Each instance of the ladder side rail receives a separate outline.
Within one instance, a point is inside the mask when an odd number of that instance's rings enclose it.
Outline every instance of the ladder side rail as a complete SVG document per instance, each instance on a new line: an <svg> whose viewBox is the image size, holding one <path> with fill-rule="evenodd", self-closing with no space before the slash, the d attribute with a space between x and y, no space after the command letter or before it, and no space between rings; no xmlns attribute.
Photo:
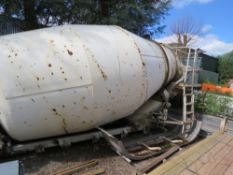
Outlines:
<svg viewBox="0 0 233 175"><path fill-rule="evenodd" d="M196 70L195 72L196 66L197 52L196 48L195 50L193 62L192 69L192 85L194 85L195 80L195 76Z"/></svg>
<svg viewBox="0 0 233 175"><path fill-rule="evenodd" d="M187 76L189 64L190 58L191 50L189 47L188 52L188 56L186 61L186 65L184 79L184 83L188 82L187 81Z"/></svg>
<svg viewBox="0 0 233 175"><path fill-rule="evenodd" d="M195 76L196 70L195 72L196 66L196 62L198 54L197 56L197 51L195 48L194 58L193 63L192 78L192 85L194 85L195 81ZM195 111L194 105L195 99L195 97L193 93L192 99L192 103L193 103L191 108L193 109L191 109L193 113L192 116L192 121L194 121L195 117L194 113Z"/></svg>
<svg viewBox="0 0 233 175"><path fill-rule="evenodd" d="M187 122L185 121L187 121L187 104L186 106L187 102L186 89L185 85L187 82L187 78L189 66L190 57L191 53L191 49L189 47L188 49L188 54L186 60L185 74L184 77L184 86L182 87L183 95L183 108L182 117L183 123ZM186 132L185 131L185 124L184 124L183 125L182 128L182 133Z"/></svg>

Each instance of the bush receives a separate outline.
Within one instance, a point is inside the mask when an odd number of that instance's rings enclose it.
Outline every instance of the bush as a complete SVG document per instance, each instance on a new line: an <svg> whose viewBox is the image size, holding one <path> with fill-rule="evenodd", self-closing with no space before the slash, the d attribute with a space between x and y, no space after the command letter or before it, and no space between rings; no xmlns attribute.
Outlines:
<svg viewBox="0 0 233 175"><path fill-rule="evenodd" d="M219 95L212 93L206 93L203 92L196 95L196 100L195 107L196 111L208 114L217 116L218 115L230 116L229 113L229 108L230 104L232 101L229 97L221 95Z"/></svg>
<svg viewBox="0 0 233 175"><path fill-rule="evenodd" d="M220 83L225 84L230 80L233 79L233 51L232 52L225 54L219 57L218 68Z"/></svg>

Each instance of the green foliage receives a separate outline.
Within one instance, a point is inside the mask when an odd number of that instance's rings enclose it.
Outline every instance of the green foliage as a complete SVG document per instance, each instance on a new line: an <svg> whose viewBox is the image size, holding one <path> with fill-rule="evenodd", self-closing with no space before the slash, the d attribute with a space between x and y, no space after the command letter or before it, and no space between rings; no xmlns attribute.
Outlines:
<svg viewBox="0 0 233 175"><path fill-rule="evenodd" d="M51 1L45 0L36 0L32 1L28 0L0 0L0 6L3 10L2 15L4 15L24 21L25 29L26 30L43 27L50 26L65 24L107 24L118 25L135 33L139 35L144 36L150 37L159 32L163 32L164 26L160 22L164 17L166 15L171 3L171 0L165 0L161 1L149 0L144 1L142 0L131 0L127 1L117 0L55 0Z"/></svg>
<svg viewBox="0 0 233 175"><path fill-rule="evenodd" d="M225 84L230 80L233 79L233 51L232 52L225 54L219 57L219 64L218 69L219 73L220 83Z"/></svg>
<svg viewBox="0 0 233 175"><path fill-rule="evenodd" d="M200 112L208 114L217 116L218 115L223 115L228 116L227 110L228 112L229 105L232 101L229 97L225 96L218 95L213 93L203 93L203 92L201 93L196 95L196 98L195 109Z"/></svg>
<svg viewBox="0 0 233 175"><path fill-rule="evenodd" d="M204 79L202 83L205 83L215 85L220 85L216 83L212 81L211 81L208 79Z"/></svg>

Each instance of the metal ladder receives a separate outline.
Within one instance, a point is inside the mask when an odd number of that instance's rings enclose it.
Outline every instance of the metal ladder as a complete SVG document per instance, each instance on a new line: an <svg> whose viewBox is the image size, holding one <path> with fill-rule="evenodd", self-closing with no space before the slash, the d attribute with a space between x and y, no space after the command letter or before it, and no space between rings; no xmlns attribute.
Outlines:
<svg viewBox="0 0 233 175"><path fill-rule="evenodd" d="M185 135L192 131L191 130L193 123L195 119L194 102L194 92L195 74L197 69L196 68L197 52L196 48L195 50L189 48L188 51L186 66L185 68L184 81L181 85L182 86L183 98L183 108L182 117L183 121L182 130L182 134ZM191 73L191 82L188 82L188 75L190 75ZM193 59L193 63L191 65L190 63L190 59Z"/></svg>
<svg viewBox="0 0 233 175"><path fill-rule="evenodd" d="M196 116L195 117L194 101L195 103L194 94L194 88L201 87L200 85L196 84L195 83L195 74L196 72L202 70L196 67L197 58L201 58L202 57L198 57L198 51L197 49L193 49L186 47L169 47L174 50L181 61L185 59L187 60L186 63L183 63L184 67L183 75L176 87L182 91L182 114L180 118L176 118L176 116L168 115L167 114L166 119L163 115L157 117L157 123L161 123L164 127L166 124L171 125L176 125L181 127L178 127L180 136L187 142L191 142L196 138L199 133L201 129L202 123L202 119ZM190 75L190 81L188 81L188 75ZM192 58L192 64L189 63Z"/></svg>

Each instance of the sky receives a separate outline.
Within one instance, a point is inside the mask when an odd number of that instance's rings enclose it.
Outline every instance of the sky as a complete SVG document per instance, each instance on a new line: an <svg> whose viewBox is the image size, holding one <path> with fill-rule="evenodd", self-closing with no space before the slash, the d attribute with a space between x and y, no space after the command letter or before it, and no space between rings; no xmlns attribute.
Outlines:
<svg viewBox="0 0 233 175"><path fill-rule="evenodd" d="M233 50L233 0L174 0L171 8L168 13L169 13L165 18L163 22L166 26L165 33L160 35L161 36L156 37L156 40L167 43L175 40L170 30L170 27L174 22L186 17L190 17L191 18L202 25L202 27L200 35L195 37L195 41L192 43L191 47L196 48L200 48L204 50L208 54L217 56Z"/></svg>

